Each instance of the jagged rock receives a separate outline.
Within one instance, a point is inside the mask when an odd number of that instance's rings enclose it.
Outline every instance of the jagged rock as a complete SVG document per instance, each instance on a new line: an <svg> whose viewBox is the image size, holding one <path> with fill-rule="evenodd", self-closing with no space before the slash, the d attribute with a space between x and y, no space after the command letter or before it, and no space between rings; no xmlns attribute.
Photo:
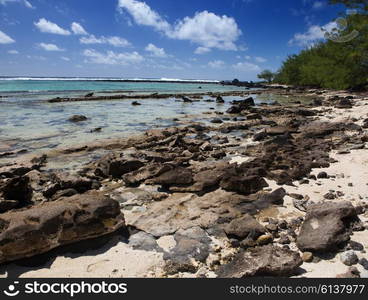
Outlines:
<svg viewBox="0 0 368 300"><path fill-rule="evenodd" d="M175 274L179 272L195 272L197 267L197 262L205 262L209 254L210 248L211 239L207 235L205 231L199 227L194 227L184 230L180 230L173 236L176 242L176 246L168 252L164 254L164 259L167 261L165 266L165 270L167 274Z"/></svg>
<svg viewBox="0 0 368 300"><path fill-rule="evenodd" d="M239 193L245 195L247 195L255 193L268 186L267 182L261 177L259 176L241 176L237 175L239 176L231 176L223 178L220 183L221 188L225 189L225 190Z"/></svg>
<svg viewBox="0 0 368 300"><path fill-rule="evenodd" d="M225 231L227 235L231 237L235 237L239 239L243 239L249 237L250 237L255 240L256 239L261 235L266 232L265 228L253 217L250 215L244 215L243 217L236 219L232 221L225 227Z"/></svg>
<svg viewBox="0 0 368 300"><path fill-rule="evenodd" d="M164 173L159 176L152 179L147 180L146 183L149 184L160 184L164 186L177 185L188 185L192 183L193 179L192 172L188 169L180 167L171 170Z"/></svg>
<svg viewBox="0 0 368 300"><path fill-rule="evenodd" d="M2 203L0 211L6 211L6 208L11 209L15 207L22 207L30 204L31 203L33 191L30 185L30 179L26 176L22 176L18 177L13 178L0 180L0 200Z"/></svg>
<svg viewBox="0 0 368 300"><path fill-rule="evenodd" d="M349 240L353 224L359 220L355 209L351 203L346 201L342 202L328 202L310 205L308 208L304 223L302 224L299 235L297 239L297 245L302 251L323 252L335 249L341 244Z"/></svg>
<svg viewBox="0 0 368 300"><path fill-rule="evenodd" d="M302 260L298 253L287 249L271 245L267 245L261 247L251 248L236 255L234 259L229 263L220 267L217 273L218 277L223 278L240 278L258 276L260 277L265 276L290 276L295 274L298 267L302 264Z"/></svg>
<svg viewBox="0 0 368 300"><path fill-rule="evenodd" d="M111 176L114 178L120 178L126 174L137 170L144 166L144 162L137 160L127 160L122 157L112 154L110 154L100 159L96 164L96 167L94 171L95 175L103 178Z"/></svg>
<svg viewBox="0 0 368 300"><path fill-rule="evenodd" d="M233 106L228 109L227 112L229 114L238 114L245 110L251 108L249 107L255 106L254 98L250 97L244 100L236 101L234 101L232 102Z"/></svg>
<svg viewBox="0 0 368 300"><path fill-rule="evenodd" d="M169 171L173 169L173 166L168 164L154 163L152 163L141 168L136 171L131 172L127 174L123 175L123 179L126 184L132 186L138 185L140 183L148 179L159 176L164 173Z"/></svg>
<svg viewBox="0 0 368 300"><path fill-rule="evenodd" d="M91 192L84 194L75 196L57 201L44 203L24 210L13 211L0 215L0 263L11 261L32 256L46 252L59 246L101 236L113 232L125 225L123 216L120 211L118 203L105 196L97 192Z"/></svg>

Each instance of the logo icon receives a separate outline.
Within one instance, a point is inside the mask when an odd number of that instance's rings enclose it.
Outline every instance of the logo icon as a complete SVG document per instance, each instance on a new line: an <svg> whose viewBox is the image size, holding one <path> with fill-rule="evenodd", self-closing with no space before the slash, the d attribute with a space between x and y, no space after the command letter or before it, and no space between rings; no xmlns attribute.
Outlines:
<svg viewBox="0 0 368 300"><path fill-rule="evenodd" d="M9 285L7 290L5 290L3 291L5 295L10 296L8 297L13 297L18 295L20 292L20 291L16 289L16 284L19 284L19 281L14 281L14 283Z"/></svg>

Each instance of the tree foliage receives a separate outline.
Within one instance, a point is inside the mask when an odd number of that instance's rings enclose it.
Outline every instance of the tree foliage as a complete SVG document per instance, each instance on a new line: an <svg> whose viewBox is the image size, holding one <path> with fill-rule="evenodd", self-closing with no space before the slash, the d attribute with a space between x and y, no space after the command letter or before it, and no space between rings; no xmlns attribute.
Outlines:
<svg viewBox="0 0 368 300"><path fill-rule="evenodd" d="M269 70L266 70L262 71L259 75L258 73L258 77L259 79L263 79L265 80L269 83L271 83L273 81L275 74L271 71Z"/></svg>
<svg viewBox="0 0 368 300"><path fill-rule="evenodd" d="M358 9L359 13L346 16L346 24L345 28L340 28L335 35L340 38L342 42L338 42L340 39L326 40L301 51L299 54L290 56L284 61L282 66L275 78L276 82L285 84L316 87L337 89L360 88L368 85L368 5L367 0L331 0L330 2L334 4L343 4L350 8ZM352 39L345 40L354 31L360 33Z"/></svg>

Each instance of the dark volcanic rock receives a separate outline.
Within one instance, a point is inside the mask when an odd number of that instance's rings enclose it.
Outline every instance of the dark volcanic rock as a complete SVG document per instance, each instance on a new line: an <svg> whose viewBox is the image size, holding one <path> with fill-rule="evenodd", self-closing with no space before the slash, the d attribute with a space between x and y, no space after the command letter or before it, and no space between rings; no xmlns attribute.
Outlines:
<svg viewBox="0 0 368 300"><path fill-rule="evenodd" d="M250 215L244 215L243 217L234 220L225 227L225 231L227 235L231 237L235 237L239 239L243 239L249 237L254 240L255 239L256 239L261 235L266 232L265 228L253 217Z"/></svg>
<svg viewBox="0 0 368 300"><path fill-rule="evenodd" d="M144 166L143 162L139 160L128 160L123 158L117 155L109 154L99 160L96 164L95 171L94 170L95 175L101 177L105 178L111 176L114 178L120 178L126 174L137 170Z"/></svg>
<svg viewBox="0 0 368 300"><path fill-rule="evenodd" d="M15 202L8 202L11 201L16 201L17 205L16 206L22 207L27 205L31 203L33 191L30 185L30 179L26 176L22 176L20 177L16 177L9 179L5 179L0 181L0 200L6 201L2 203L2 211L6 211L10 206L10 210Z"/></svg>
<svg viewBox="0 0 368 300"><path fill-rule="evenodd" d="M44 203L25 210L13 211L0 215L0 263L11 261L32 256L46 252L59 246L108 234L124 226L124 219L120 211L119 204L115 201L96 192L75 196L58 201Z"/></svg>
<svg viewBox="0 0 368 300"><path fill-rule="evenodd" d="M68 121L76 123L80 122L85 121L88 119L86 116L80 115L75 115L71 116L68 120Z"/></svg>
<svg viewBox="0 0 368 300"><path fill-rule="evenodd" d="M247 195L255 193L268 186L267 182L261 177L259 176L229 176L221 180L220 185L224 190L235 192L245 195Z"/></svg>
<svg viewBox="0 0 368 300"><path fill-rule="evenodd" d="M238 114L245 110L246 110L255 105L254 99L252 97L246 98L248 99L237 101L233 101L232 104L235 104L227 110L227 113L232 114Z"/></svg>
<svg viewBox="0 0 368 300"><path fill-rule="evenodd" d="M194 227L184 230L180 230L173 236L176 242L176 246L167 253L164 254L164 259L167 261L165 266L165 270L167 274L175 274L179 272L195 272L197 268L196 262L205 262L209 254L210 248L211 239L207 235L205 231L199 227Z"/></svg>
<svg viewBox="0 0 368 300"><path fill-rule="evenodd" d="M343 243L348 241L350 237L353 224L359 220L355 209L350 202L326 202L308 206L307 214L304 222L301 227L299 235L297 239L297 245L302 251L323 252L335 249Z"/></svg>
<svg viewBox="0 0 368 300"><path fill-rule="evenodd" d="M302 260L298 253L287 249L271 245L267 245L261 247L251 248L248 250L237 254L233 260L228 264L221 266L217 273L219 278L236 278L253 277L257 276L261 277L266 276L290 276L295 274L298 267L302 264Z"/></svg>
<svg viewBox="0 0 368 300"><path fill-rule="evenodd" d="M180 167L176 168L164 173L157 177L149 180L145 183L152 184L160 184L164 186L177 185L188 185L192 183L193 179L192 172L188 169Z"/></svg>

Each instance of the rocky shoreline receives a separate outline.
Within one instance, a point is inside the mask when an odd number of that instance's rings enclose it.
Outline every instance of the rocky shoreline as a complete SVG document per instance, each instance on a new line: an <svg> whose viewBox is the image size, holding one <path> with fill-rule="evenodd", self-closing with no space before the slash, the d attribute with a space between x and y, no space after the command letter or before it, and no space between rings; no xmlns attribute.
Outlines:
<svg viewBox="0 0 368 300"><path fill-rule="evenodd" d="M99 148L108 150L107 154L70 172L47 169L49 155L0 167L0 272L5 277L14 274L27 277L223 277L239 278L250 276L367 277L368 210L368 162L364 159L368 140L368 95L315 90L296 91L291 89L272 88L267 93L278 93L291 96L306 95L314 98L311 104L301 104L296 97L292 104L282 105L276 103L256 106L252 98L232 102L225 114L208 115L210 125L195 121L182 126L147 131L144 135L123 140L58 151L59 156L87 153ZM85 253L67 258L59 253L49 269L42 265L26 267L12 261L24 258L30 260L57 247L111 234L116 232L101 251L79 249ZM74 267L65 268L65 260L73 262ZM348 176L355 177L354 172L360 175L354 183ZM323 273L327 266L331 266L330 273ZM81 101L77 99L60 99L60 101ZM353 160L358 167L352 170ZM189 102L194 95L186 95ZM86 100L99 100L91 96Z"/></svg>

